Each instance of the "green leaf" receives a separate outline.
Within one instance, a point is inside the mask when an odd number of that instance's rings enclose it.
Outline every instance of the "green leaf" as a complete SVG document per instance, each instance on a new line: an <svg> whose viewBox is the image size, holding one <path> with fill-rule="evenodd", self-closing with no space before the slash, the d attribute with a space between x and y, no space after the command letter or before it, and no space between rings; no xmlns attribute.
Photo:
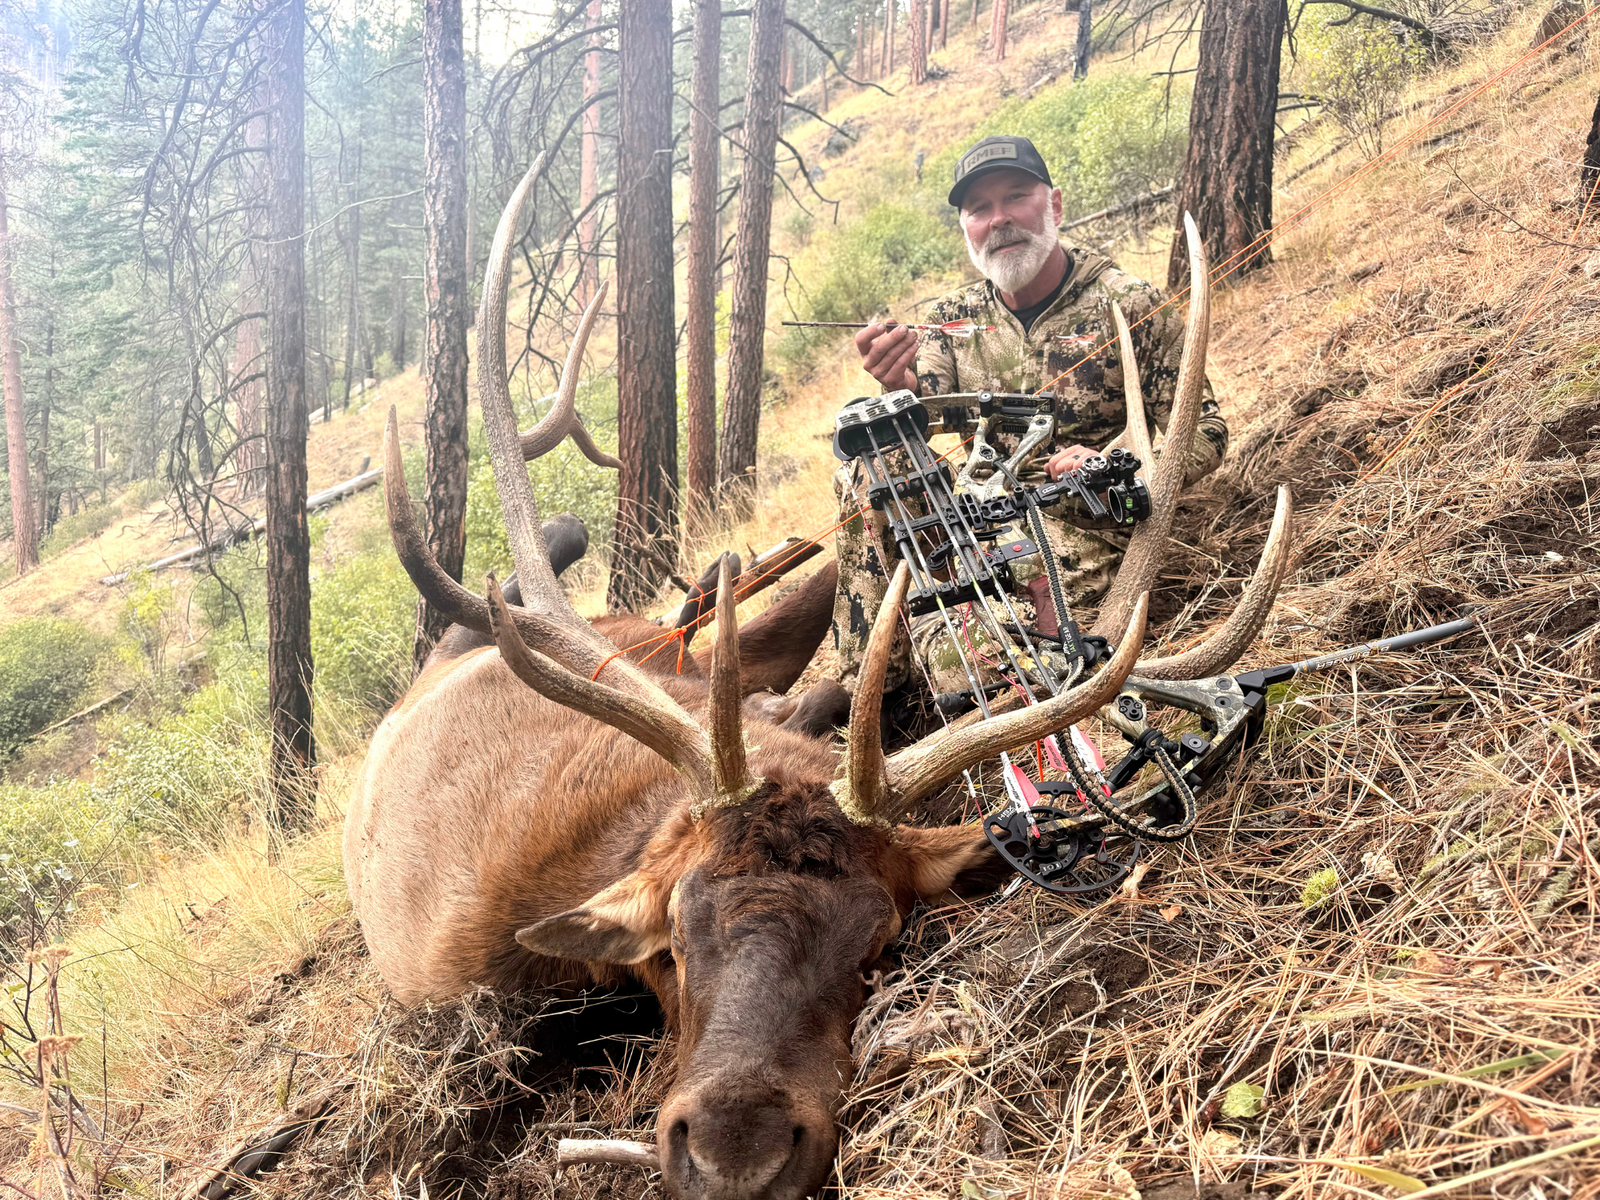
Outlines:
<svg viewBox="0 0 1600 1200"><path fill-rule="evenodd" d="M1224 1096L1220 1111L1222 1116L1235 1119L1256 1117L1262 1112L1265 1090L1262 1086L1245 1082L1236 1082L1229 1087Z"/></svg>
<svg viewBox="0 0 1600 1200"><path fill-rule="evenodd" d="M1561 1055L1550 1051L1534 1051L1527 1054L1493 1062L1444 1078L1431 1078L1414 1081L1385 1090L1384 1095L1390 1095L1412 1091L1449 1082L1455 1082L1482 1078L1521 1068L1555 1061Z"/></svg>
<svg viewBox="0 0 1600 1200"><path fill-rule="evenodd" d="M1397 1188L1406 1193L1420 1192L1428 1186L1421 1181L1408 1175L1384 1168L1329 1160L1324 1164L1351 1171L1377 1183Z"/></svg>
<svg viewBox="0 0 1600 1200"><path fill-rule="evenodd" d="M1006 1194L1005 1189L989 1186L970 1178L963 1181L960 1189L960 1193L964 1200L1001 1200Z"/></svg>

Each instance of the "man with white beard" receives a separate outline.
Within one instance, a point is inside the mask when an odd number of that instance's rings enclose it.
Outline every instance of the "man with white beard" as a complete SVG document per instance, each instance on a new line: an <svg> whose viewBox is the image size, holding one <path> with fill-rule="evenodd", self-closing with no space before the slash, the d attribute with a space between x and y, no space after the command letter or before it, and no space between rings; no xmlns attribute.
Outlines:
<svg viewBox="0 0 1600 1200"><path fill-rule="evenodd" d="M877 322L855 337L863 368L886 391L908 389L926 397L962 392L1056 392L1057 447L1042 467L1054 479L1106 446L1126 425L1122 368L1110 303L1118 302L1131 326L1150 427L1167 429L1184 335L1182 313L1153 286L1120 270L1106 256L1059 241L1062 199L1040 154L1026 137L983 138L958 160L948 202L956 208L971 261L983 278L936 301L923 320L934 326L964 320L982 328L968 338ZM882 564L893 560L880 520L867 527L859 515L842 527L835 542L841 575L833 625L842 681L851 688L885 585ZM1097 603L1112 583L1127 539L1115 533L1081 529L1052 514L1044 517L1067 605L1075 607ZM1187 451L1189 484L1215 469L1227 448L1227 430L1208 384L1195 437ZM911 636L935 692L962 689L960 664L941 632L942 622L926 623ZM843 518L866 502L855 464L846 463L836 478ZM910 656L901 650L890 663L889 690L909 681ZM941 411L934 402L930 434L940 432ZM1044 474L1037 471L1023 482L1043 482Z"/></svg>

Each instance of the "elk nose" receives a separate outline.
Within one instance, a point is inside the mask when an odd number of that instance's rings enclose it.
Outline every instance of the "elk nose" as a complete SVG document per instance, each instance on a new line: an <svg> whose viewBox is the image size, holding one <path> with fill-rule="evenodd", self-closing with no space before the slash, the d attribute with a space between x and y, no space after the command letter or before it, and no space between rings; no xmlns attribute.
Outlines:
<svg viewBox="0 0 1600 1200"><path fill-rule="evenodd" d="M832 1124L814 1129L784 1097L734 1094L707 1097L667 1114L664 1170L670 1190L687 1200L796 1200L817 1190L832 1159Z"/></svg>

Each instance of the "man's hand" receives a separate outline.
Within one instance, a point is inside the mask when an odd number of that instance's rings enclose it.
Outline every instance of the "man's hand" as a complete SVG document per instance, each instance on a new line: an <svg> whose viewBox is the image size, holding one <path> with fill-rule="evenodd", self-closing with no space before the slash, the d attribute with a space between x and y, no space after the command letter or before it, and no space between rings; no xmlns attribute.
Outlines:
<svg viewBox="0 0 1600 1200"><path fill-rule="evenodd" d="M1056 452L1044 465L1052 481L1079 467L1084 459L1099 452L1079 444Z"/></svg>
<svg viewBox="0 0 1600 1200"><path fill-rule="evenodd" d="M917 332L904 326L887 326L883 323L874 323L857 333L855 342L862 359L862 368L887 391L905 388L917 393L919 386L914 368L918 339Z"/></svg>

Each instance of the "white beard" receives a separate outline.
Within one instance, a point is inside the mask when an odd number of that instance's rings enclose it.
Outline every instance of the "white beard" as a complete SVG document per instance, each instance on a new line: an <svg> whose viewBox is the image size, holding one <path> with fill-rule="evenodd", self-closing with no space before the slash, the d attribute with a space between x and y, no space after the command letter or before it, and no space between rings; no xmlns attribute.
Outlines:
<svg viewBox="0 0 1600 1200"><path fill-rule="evenodd" d="M1026 287L1037 277L1058 244L1059 224L1052 221L1048 209L1038 230L1029 230L1014 225L992 232L981 249L967 242L970 259L975 267L1003 293L1013 294ZM998 253L1001 248L1022 242L1022 248Z"/></svg>

